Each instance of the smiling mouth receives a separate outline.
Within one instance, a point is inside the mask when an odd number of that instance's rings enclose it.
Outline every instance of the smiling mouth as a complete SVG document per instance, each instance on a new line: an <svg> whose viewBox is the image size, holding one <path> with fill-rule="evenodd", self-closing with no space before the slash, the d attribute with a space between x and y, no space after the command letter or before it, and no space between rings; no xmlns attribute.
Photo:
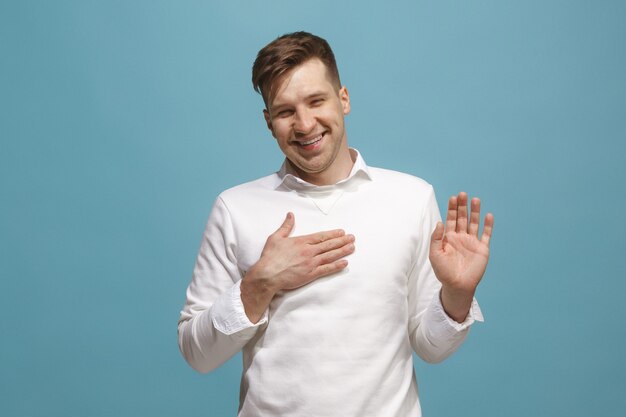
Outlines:
<svg viewBox="0 0 626 417"><path fill-rule="evenodd" d="M309 140L301 142L299 142L300 146L304 147L308 147L316 144L322 140L324 133L323 133Z"/></svg>

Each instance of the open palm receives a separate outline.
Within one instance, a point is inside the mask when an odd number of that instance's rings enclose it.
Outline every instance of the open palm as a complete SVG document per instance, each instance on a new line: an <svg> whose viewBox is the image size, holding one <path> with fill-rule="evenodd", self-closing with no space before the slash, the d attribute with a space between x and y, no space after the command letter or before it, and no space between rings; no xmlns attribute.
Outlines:
<svg viewBox="0 0 626 417"><path fill-rule="evenodd" d="M479 239L478 233L480 222L480 200L476 198L471 199L471 213L468 220L468 195L462 191L458 196L452 196L449 200L445 229L443 223L438 223L431 237L430 260L434 271L443 286L454 289L456 291L473 294L476 288L485 272L489 257L489 243L493 229L494 217L490 212L486 215L482 234Z"/></svg>

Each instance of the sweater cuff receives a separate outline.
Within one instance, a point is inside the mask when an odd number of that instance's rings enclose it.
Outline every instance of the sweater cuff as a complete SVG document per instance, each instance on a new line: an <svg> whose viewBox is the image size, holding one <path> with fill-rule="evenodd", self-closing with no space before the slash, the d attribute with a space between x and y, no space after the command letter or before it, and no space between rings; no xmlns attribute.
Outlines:
<svg viewBox="0 0 626 417"><path fill-rule="evenodd" d="M484 318L480 308L476 299L474 298L471 305L470 310L464 321L460 323L449 317L446 313L441 302L440 291L433 299L427 314L430 314L429 321L436 323L436 327L441 335L445 334L451 336L455 334L466 330L476 321L483 322Z"/></svg>
<svg viewBox="0 0 626 417"><path fill-rule="evenodd" d="M212 308L212 321L215 328L223 334L230 335L241 332L248 329L255 329L267 323L268 319L268 311L266 310L260 320L256 323L252 323L247 316L241 298L240 285L242 280L239 280L225 293L217 299Z"/></svg>

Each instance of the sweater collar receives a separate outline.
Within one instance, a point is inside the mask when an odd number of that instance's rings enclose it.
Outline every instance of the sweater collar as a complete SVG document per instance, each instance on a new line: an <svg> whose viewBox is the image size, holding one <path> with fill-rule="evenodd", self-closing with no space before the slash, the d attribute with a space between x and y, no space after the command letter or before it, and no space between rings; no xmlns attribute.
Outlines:
<svg viewBox="0 0 626 417"><path fill-rule="evenodd" d="M330 191L343 188L349 188L357 185L365 181L371 181L372 179L369 169L361 155L356 149L350 147L350 153L354 163L351 171L348 177L332 185L326 185L320 186L309 183L299 178L286 159L277 173L280 181L276 188L285 187L292 190L303 191L321 192Z"/></svg>

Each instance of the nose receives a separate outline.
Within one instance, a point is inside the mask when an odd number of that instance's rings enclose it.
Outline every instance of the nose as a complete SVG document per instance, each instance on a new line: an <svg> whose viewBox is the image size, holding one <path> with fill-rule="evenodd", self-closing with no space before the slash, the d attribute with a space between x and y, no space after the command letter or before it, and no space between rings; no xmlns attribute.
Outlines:
<svg viewBox="0 0 626 417"><path fill-rule="evenodd" d="M314 128L316 123L313 115L309 109L300 109L296 112L294 122L294 130L296 134L307 134L311 132Z"/></svg>

